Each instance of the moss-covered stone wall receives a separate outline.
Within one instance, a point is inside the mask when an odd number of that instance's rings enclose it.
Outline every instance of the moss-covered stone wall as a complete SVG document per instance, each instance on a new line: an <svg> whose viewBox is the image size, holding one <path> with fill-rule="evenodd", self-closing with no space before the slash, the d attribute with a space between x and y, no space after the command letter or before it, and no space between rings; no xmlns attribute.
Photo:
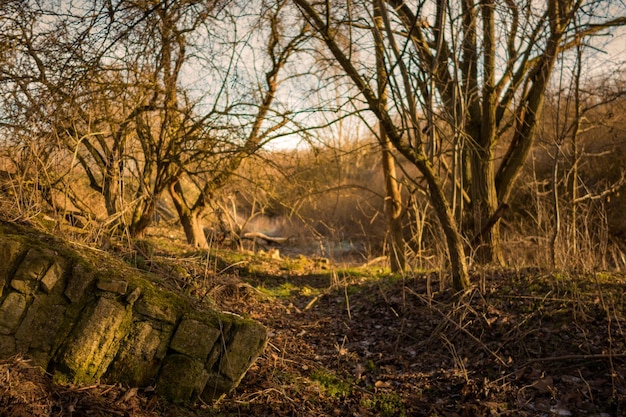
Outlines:
<svg viewBox="0 0 626 417"><path fill-rule="evenodd" d="M227 313L197 310L183 296L159 288L151 277L127 266L106 254L86 249L78 250L55 238L18 225L0 223L0 357L8 357L20 353L50 372L58 383L89 384L99 381L117 382L135 386L154 386L161 395L174 402L191 402L199 397L210 402L236 387L252 363L264 350L267 339L266 329L258 323Z"/></svg>

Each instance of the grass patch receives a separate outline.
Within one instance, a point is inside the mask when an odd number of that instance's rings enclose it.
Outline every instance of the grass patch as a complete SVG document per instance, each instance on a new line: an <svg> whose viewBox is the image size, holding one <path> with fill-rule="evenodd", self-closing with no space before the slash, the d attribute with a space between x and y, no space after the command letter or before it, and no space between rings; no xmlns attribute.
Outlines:
<svg viewBox="0 0 626 417"><path fill-rule="evenodd" d="M328 397L337 398L343 398L349 396L352 392L353 384L342 379L330 371L322 369L317 369L311 375L311 379L320 385L320 391Z"/></svg>
<svg viewBox="0 0 626 417"><path fill-rule="evenodd" d="M257 288L259 291L268 296L274 298L288 298L299 291L299 288L290 283L284 283L278 286L269 288L264 286L261 286Z"/></svg>
<svg viewBox="0 0 626 417"><path fill-rule="evenodd" d="M394 392L390 392L388 393L380 393L373 396L373 398L364 398L361 402L361 406L371 411L377 415L383 417L403 417L407 416L406 410L400 396Z"/></svg>

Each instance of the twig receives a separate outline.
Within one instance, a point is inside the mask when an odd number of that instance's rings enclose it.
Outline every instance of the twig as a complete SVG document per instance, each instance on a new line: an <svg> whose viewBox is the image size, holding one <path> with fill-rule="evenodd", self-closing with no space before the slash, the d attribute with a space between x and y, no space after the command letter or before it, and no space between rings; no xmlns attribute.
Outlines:
<svg viewBox="0 0 626 417"><path fill-rule="evenodd" d="M310 309L324 294L321 294L316 296L305 306L304 311L306 311Z"/></svg>
<svg viewBox="0 0 626 417"><path fill-rule="evenodd" d="M532 363L539 362L545 362L577 360L603 359L611 359L615 358L626 357L626 353L622 354L583 354L577 355L573 354L571 355L555 356L540 358L536 358L530 359L519 368L525 367Z"/></svg>
<svg viewBox="0 0 626 417"><path fill-rule="evenodd" d="M347 289L347 285L345 286L344 287L344 291L346 303L347 312L349 320L352 320L351 314L350 303Z"/></svg>
<svg viewBox="0 0 626 417"><path fill-rule="evenodd" d="M388 257L386 256L379 256L366 262L363 266L368 267L373 265L379 263L387 261Z"/></svg>
<svg viewBox="0 0 626 417"><path fill-rule="evenodd" d="M550 301L564 303L574 303L578 301L573 299L557 298L552 297L548 298L544 296L527 296L519 295L521 296L511 295L501 295L500 298L512 299L531 300L538 301L536 300L545 301Z"/></svg>
<svg viewBox="0 0 626 417"><path fill-rule="evenodd" d="M482 229L474 236L472 238L469 245L475 245L498 221L504 214L509 207L506 203L502 202L492 216L488 220Z"/></svg>

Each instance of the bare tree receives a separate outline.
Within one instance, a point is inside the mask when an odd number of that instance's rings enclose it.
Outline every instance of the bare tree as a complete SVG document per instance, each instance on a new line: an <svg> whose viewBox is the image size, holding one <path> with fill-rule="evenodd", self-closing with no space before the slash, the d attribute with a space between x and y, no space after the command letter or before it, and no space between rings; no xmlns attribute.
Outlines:
<svg viewBox="0 0 626 417"><path fill-rule="evenodd" d="M578 45L573 53L559 62L560 72L559 80L547 96L546 114L540 134L553 149L550 180L552 213L550 217L552 232L550 239L550 255L552 266L563 266L563 261L567 260L568 265L583 265L589 258L582 256L582 248L600 244L599 239L590 232L603 222L604 201L611 202L624 186L626 174L621 165L615 166L621 155L614 150L620 145L612 143L620 134L613 133L621 120L613 117L626 95L623 83L618 74L584 74L585 63L583 59L584 45ZM568 228L569 233L561 238L561 230ZM559 259L559 255L565 251L567 259ZM612 232L619 235L619 227Z"/></svg>
<svg viewBox="0 0 626 417"><path fill-rule="evenodd" d="M181 7L169 9L166 3L141 4L127 4L108 2L95 2L76 9L61 4L44 8L36 3L22 4L11 17L16 31L7 37L13 45L13 63L6 68L5 77L14 92L6 105L23 109L24 117L30 120L31 127L36 121L47 133L49 146L65 149L70 172L77 163L88 177L90 187L103 195L107 214L118 222L124 220L124 212L128 207L124 201L126 190L135 193L134 214L128 217L132 234L141 234L153 208L154 196L161 191L171 164L169 156L176 153L176 141L169 140L179 116L174 108L177 101L176 81L184 61L184 37L186 29L176 29L173 19L184 20L192 27L204 18L206 12L197 12L195 4L176 3ZM34 141L44 141L43 133L31 132ZM186 13L190 9L197 14L193 20ZM158 123L161 129L151 130Z"/></svg>
<svg viewBox="0 0 626 417"><path fill-rule="evenodd" d="M287 111L277 112L272 106L280 82L279 73L304 33L278 17L281 1L262 4L264 18L255 19L242 13L237 16L221 2L105 2L87 4L80 14L72 15L61 9L15 9L14 18L8 20L16 33L5 36L6 42L19 45L14 62L2 75L10 82L18 105L27 109L22 114L36 114L55 139L51 146L65 149L71 170L76 163L86 175L90 187L102 195L109 222L126 227L132 236L140 236L155 217L157 201L164 191L173 191L173 196L181 196L180 179L184 176L203 182L196 208L201 208L211 192L222 185L245 157L253 153L287 123ZM255 80L259 67L254 64L260 50L265 51L268 63L263 80ZM187 88L193 77L218 82L204 86L200 96ZM184 199L175 198L183 226L189 224L189 217L184 209ZM238 73L236 67L250 59L249 74ZM268 33L266 47L259 47L258 32ZM201 75L190 75L190 70L205 72ZM48 44L56 46L54 50L45 49ZM52 23L48 26L42 24L45 18ZM61 48L64 54L54 54Z"/></svg>
<svg viewBox="0 0 626 417"><path fill-rule="evenodd" d="M277 135L286 134L282 130L290 121L289 110L279 110L274 105L283 77L284 67L306 38L306 28L301 22L293 26L288 17L283 15L285 1L269 1L261 4L262 11L258 20L252 21L253 31L258 31L262 37L258 40L266 46L260 51L256 51L257 57L266 61L264 69L256 68L265 72L262 78L254 81L257 86L251 95L253 102L234 103L228 107L231 115L240 115L239 128L236 132L239 137L244 138L241 142L231 140L223 141L214 141L213 148L204 146L204 159L180 164L177 179L170 184L169 191L181 221L188 243L198 247L206 247L207 243L200 219L204 211L217 191L224 186L240 165L244 159L255 153L264 145ZM247 49L242 40L235 38L231 47L240 54ZM182 177L186 177L195 185L193 193L186 192L181 183ZM217 131L208 130L206 134L211 138L221 134ZM192 202L185 195L194 194ZM229 89L225 84L224 89Z"/></svg>
<svg viewBox="0 0 626 417"><path fill-rule="evenodd" d="M480 261L502 263L498 222L516 179L534 141L536 128L556 58L563 51L576 45L584 37L603 29L624 23L624 18L602 20L596 10L607 2L551 1L542 9L530 2L464 1L457 5L447 1L420 1L409 3L398 0L376 0L384 26L383 31L391 104L387 109L371 82L374 78L364 51L377 43L367 36L367 29L376 27L369 6L371 2L350 2L345 5L314 4L306 0L293 0L316 31L345 73L359 89L368 107L380 121L394 146L419 169L428 185L431 199L446 236L456 288L467 286L464 255L459 227L453 215L449 197L441 175L451 175L452 184L463 186L455 195L466 194L469 201L464 210L472 213L473 235L468 236ZM453 173L446 170L446 149L458 149L464 156L456 160L463 165ZM578 31L573 30L572 20L576 15L587 16L586 24ZM505 148L500 164L495 152L499 146ZM455 132L447 138L445 132ZM464 172L461 179L456 172Z"/></svg>
<svg viewBox="0 0 626 417"><path fill-rule="evenodd" d="M98 69L98 63L111 41L107 28L110 22L99 13L98 4L77 10L63 10L63 5L47 8L35 2L7 2L3 7L1 44L5 46L2 51L3 63L0 77L1 81L4 128L7 137L20 137L24 140L14 142L15 149L28 149L39 162L37 168L48 181L44 188L47 199L51 203L50 193L53 188L63 188L73 196L72 189L65 180L65 176L72 170L73 163L83 157L75 153L76 147L70 146L70 156L59 156L59 144L72 142L67 135L77 138L76 143L95 140L88 132L77 133L81 121L96 123L99 116L83 106L87 102L85 86ZM88 170L93 187L103 190L103 184ZM55 153L55 167L44 162ZM74 204L80 208L80 202L74 197ZM105 158L96 161L96 164L106 162ZM93 85L102 87L95 81ZM22 158L24 153L17 153Z"/></svg>

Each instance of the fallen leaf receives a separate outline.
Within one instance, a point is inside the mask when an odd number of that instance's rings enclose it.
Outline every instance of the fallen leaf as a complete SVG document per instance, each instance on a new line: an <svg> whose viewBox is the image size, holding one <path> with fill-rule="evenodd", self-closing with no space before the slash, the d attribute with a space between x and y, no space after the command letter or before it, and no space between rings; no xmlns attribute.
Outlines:
<svg viewBox="0 0 626 417"><path fill-rule="evenodd" d="M375 387L378 388L391 388L391 384L388 384L390 383L383 381L379 380L375 382Z"/></svg>
<svg viewBox="0 0 626 417"><path fill-rule="evenodd" d="M531 384L530 387L535 389L542 393L550 393L554 392L553 378L549 376L546 377L538 380Z"/></svg>

